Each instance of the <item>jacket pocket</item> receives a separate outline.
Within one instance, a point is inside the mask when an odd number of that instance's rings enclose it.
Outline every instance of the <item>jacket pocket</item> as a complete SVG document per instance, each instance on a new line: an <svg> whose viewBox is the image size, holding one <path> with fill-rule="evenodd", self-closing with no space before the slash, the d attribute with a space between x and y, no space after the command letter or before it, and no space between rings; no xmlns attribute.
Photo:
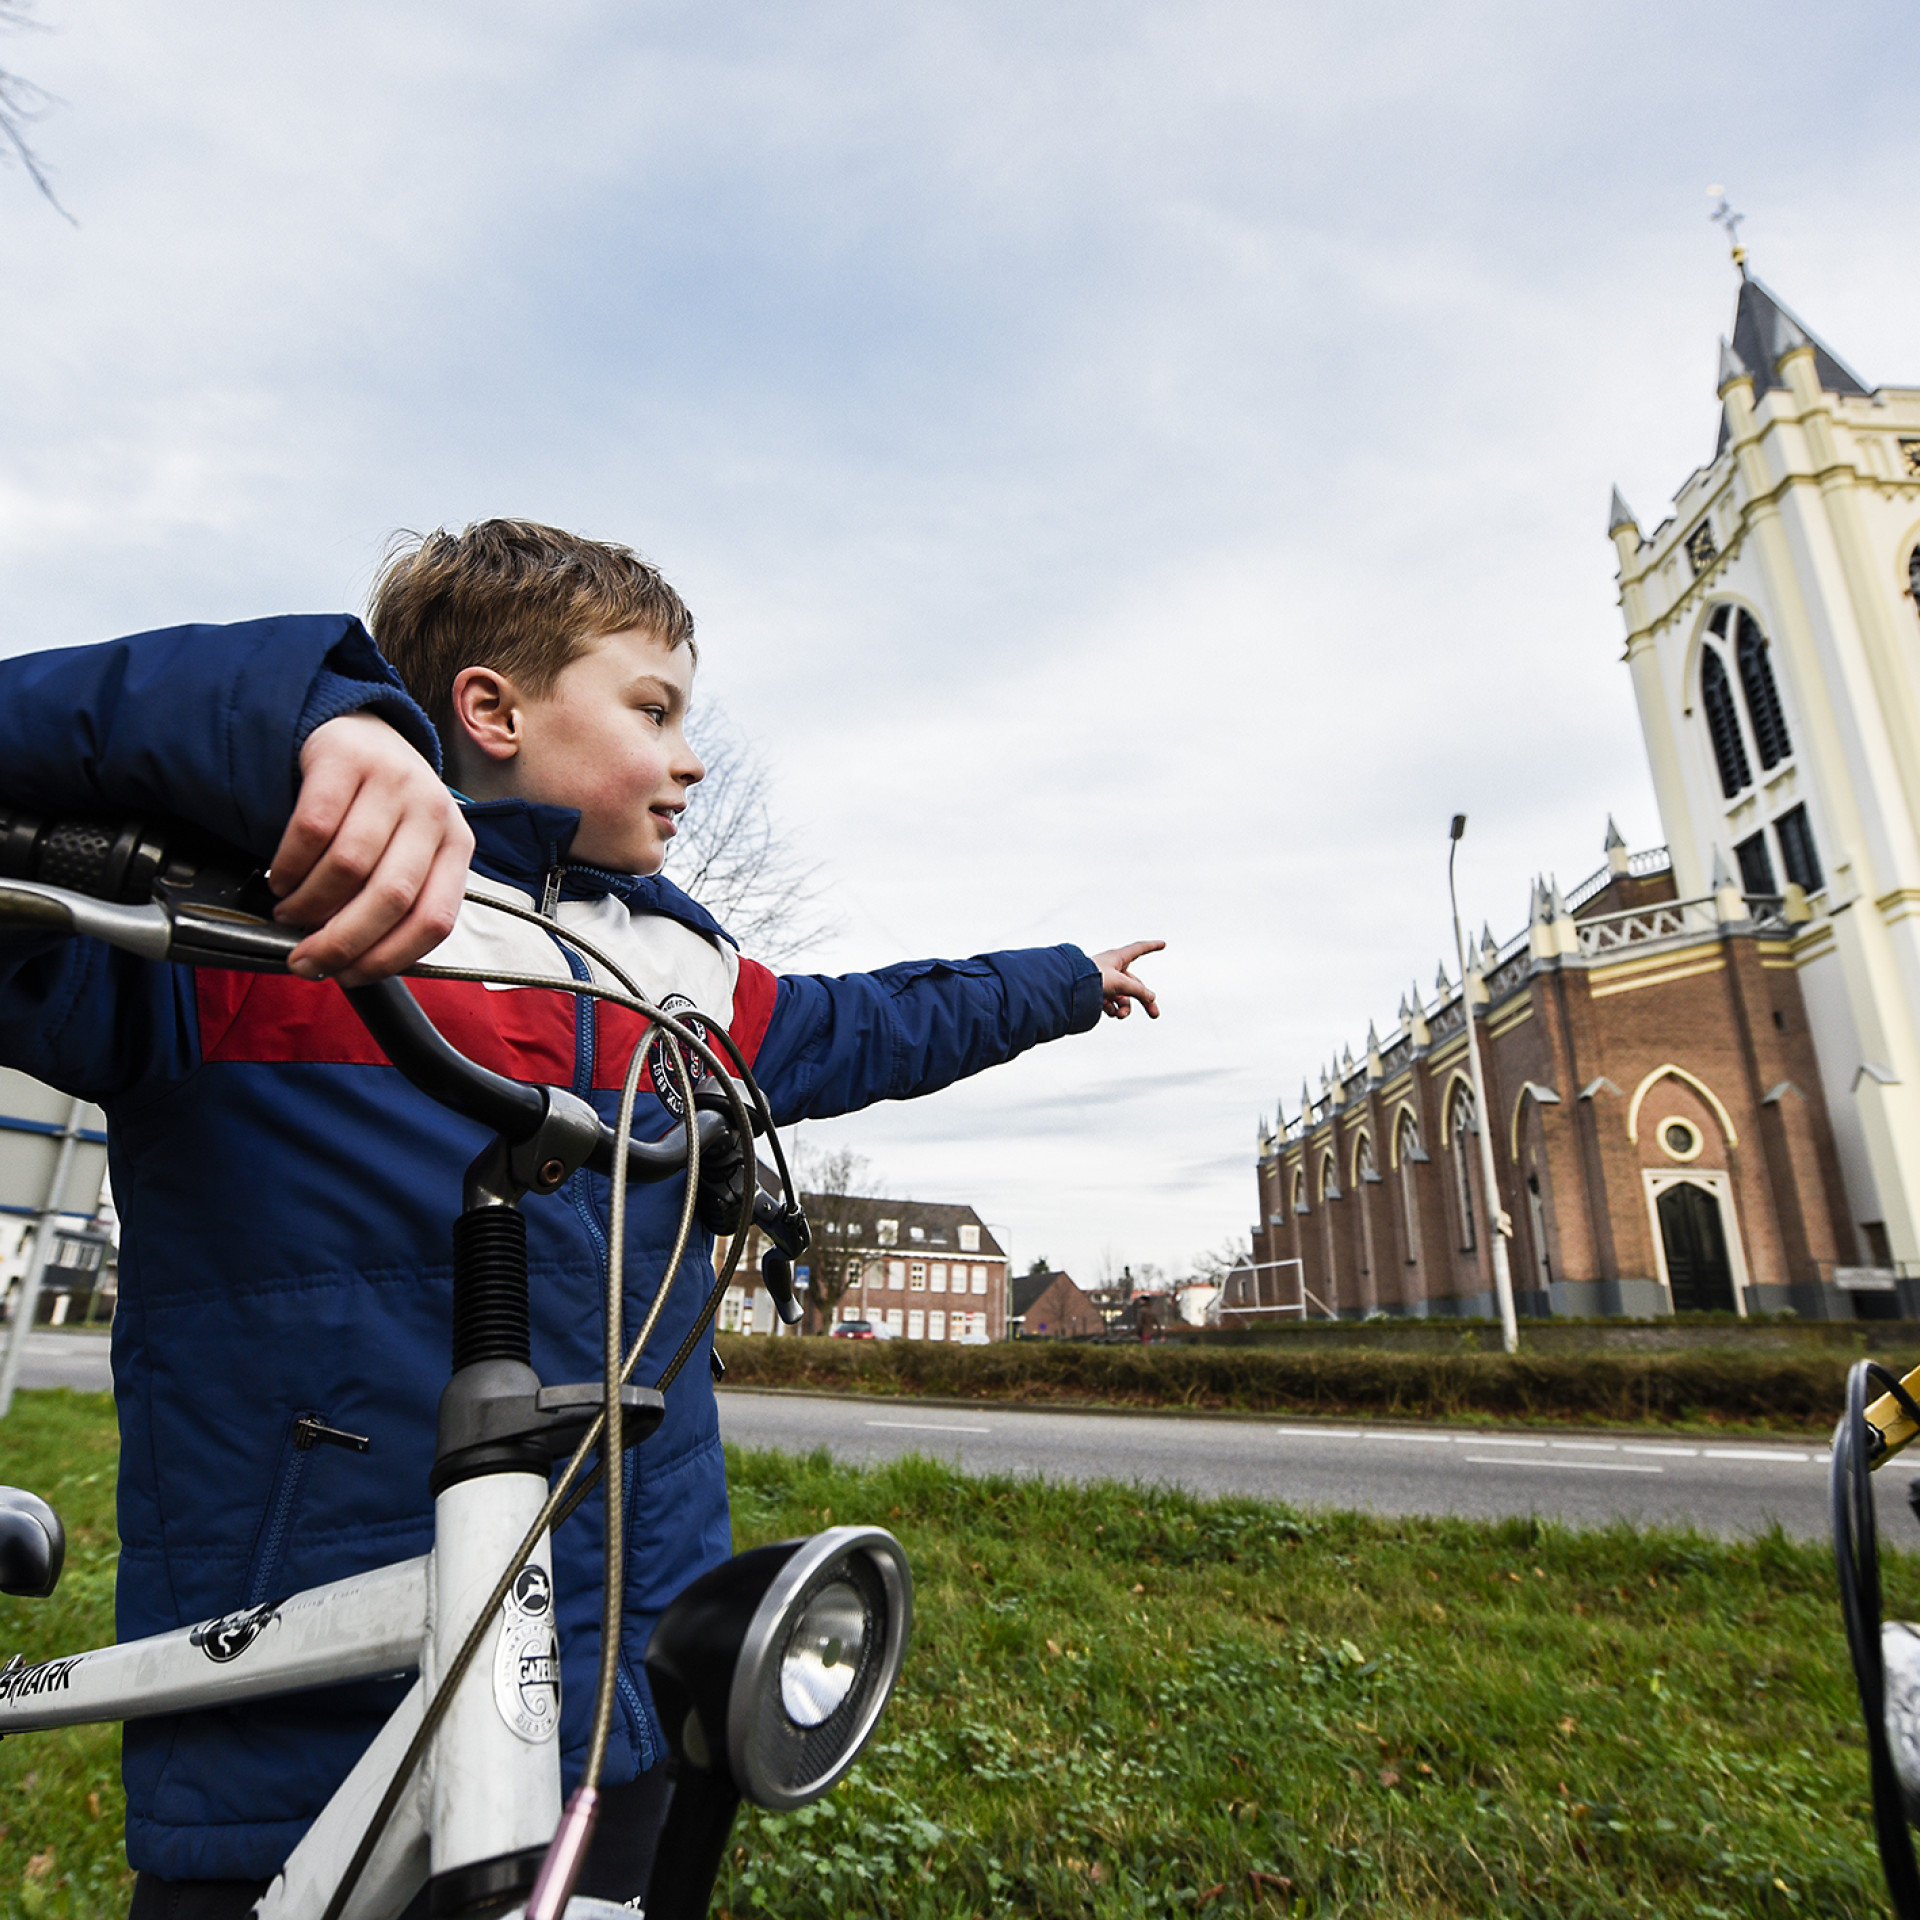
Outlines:
<svg viewBox="0 0 1920 1920"><path fill-rule="evenodd" d="M302 1430L302 1421L328 1422L326 1413L310 1410L294 1414L288 1422L268 1500L261 1520L250 1561L243 1604L249 1607L262 1605L275 1595L275 1587L288 1543L296 1525L312 1455L312 1445Z"/></svg>

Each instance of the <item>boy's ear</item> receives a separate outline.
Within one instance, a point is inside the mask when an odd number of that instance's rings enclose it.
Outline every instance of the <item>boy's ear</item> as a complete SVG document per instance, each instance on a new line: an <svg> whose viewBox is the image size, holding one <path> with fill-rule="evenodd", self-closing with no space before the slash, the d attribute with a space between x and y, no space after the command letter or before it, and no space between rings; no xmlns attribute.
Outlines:
<svg viewBox="0 0 1920 1920"><path fill-rule="evenodd" d="M453 682L451 704L454 719L459 732L490 760L505 761L516 757L520 747L520 695L510 679L491 668L479 666L462 669Z"/></svg>

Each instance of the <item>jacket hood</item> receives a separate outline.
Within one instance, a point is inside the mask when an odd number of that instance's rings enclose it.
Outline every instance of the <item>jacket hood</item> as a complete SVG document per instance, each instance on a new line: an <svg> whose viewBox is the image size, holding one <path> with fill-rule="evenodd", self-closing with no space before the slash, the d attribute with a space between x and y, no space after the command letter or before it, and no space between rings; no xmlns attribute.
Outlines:
<svg viewBox="0 0 1920 1920"><path fill-rule="evenodd" d="M710 938L737 942L706 909L662 875L637 876L570 862L568 856L581 819L577 809L515 799L463 803L463 812L475 836L474 869L491 879L527 891L538 901L553 870L560 869L560 899L616 898L631 911L656 913L669 917Z"/></svg>

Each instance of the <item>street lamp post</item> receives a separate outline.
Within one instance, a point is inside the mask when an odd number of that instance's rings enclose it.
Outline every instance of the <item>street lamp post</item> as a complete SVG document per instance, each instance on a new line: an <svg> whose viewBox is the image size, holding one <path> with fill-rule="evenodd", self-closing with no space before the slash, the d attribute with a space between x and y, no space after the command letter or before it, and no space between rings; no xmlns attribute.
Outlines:
<svg viewBox="0 0 1920 1920"><path fill-rule="evenodd" d="M1483 1189L1490 1227L1492 1266L1505 1352L1517 1352L1518 1336L1507 1245L1512 1229L1511 1219L1500 1205L1492 1127L1471 996L1466 954L1455 887L1455 856L1466 827L1465 813L1456 813L1451 822L1448 875L1471 1078L1477 1115Z"/></svg>

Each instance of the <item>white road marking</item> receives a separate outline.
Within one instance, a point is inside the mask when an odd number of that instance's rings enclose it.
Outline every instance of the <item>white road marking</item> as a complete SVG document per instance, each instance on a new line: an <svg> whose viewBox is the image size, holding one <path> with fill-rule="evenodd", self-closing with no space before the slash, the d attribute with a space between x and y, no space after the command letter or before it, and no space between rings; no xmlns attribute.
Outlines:
<svg viewBox="0 0 1920 1920"><path fill-rule="evenodd" d="M1530 1467L1551 1469L1603 1471L1660 1475L1666 1470L1662 1467L1592 1461L1518 1460L1503 1456L1466 1456L1468 1463L1496 1465L1507 1467Z"/></svg>
<svg viewBox="0 0 1920 1920"><path fill-rule="evenodd" d="M1699 1450L1693 1447L1651 1444L1623 1444L1621 1450L1628 1453L1696 1458Z"/></svg>
<svg viewBox="0 0 1920 1920"><path fill-rule="evenodd" d="M1555 1450L1597 1452L1613 1452L1618 1450L1614 1443L1581 1442L1551 1442L1550 1446Z"/></svg>
<svg viewBox="0 0 1920 1920"><path fill-rule="evenodd" d="M1729 1460L1807 1462L1811 1456L1804 1452L1773 1449L1737 1448L1709 1448L1701 1449L1704 1457Z"/></svg>
<svg viewBox="0 0 1920 1920"><path fill-rule="evenodd" d="M1360 1436L1367 1440L1411 1443L1416 1444L1454 1444L1454 1436L1386 1430L1388 1431L1367 1431Z"/></svg>
<svg viewBox="0 0 1920 1920"><path fill-rule="evenodd" d="M990 1434L994 1431L991 1427L915 1422L869 1420L865 1423L868 1427L900 1430L984 1434Z"/></svg>
<svg viewBox="0 0 1920 1920"><path fill-rule="evenodd" d="M1284 1437L1324 1438L1329 1439L1348 1439L1365 1436L1356 1430L1325 1428L1307 1428L1283 1427L1272 1430L1275 1434Z"/></svg>
<svg viewBox="0 0 1920 1920"><path fill-rule="evenodd" d="M1543 1440L1473 1436L1475 1437L1463 1439L1462 1444L1475 1444L1511 1448L1526 1448L1545 1449L1549 1443Z"/></svg>

